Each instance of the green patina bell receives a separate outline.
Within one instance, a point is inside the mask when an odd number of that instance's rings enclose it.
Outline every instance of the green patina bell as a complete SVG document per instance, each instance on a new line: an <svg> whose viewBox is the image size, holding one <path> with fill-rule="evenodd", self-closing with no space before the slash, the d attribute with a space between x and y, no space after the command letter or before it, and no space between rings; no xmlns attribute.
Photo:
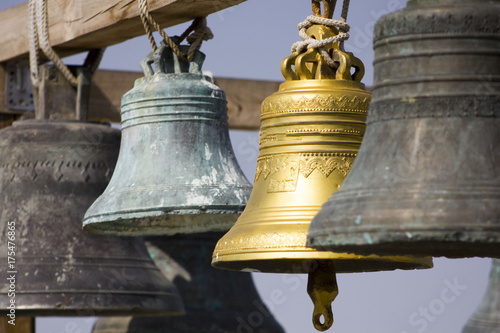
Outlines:
<svg viewBox="0 0 500 333"><path fill-rule="evenodd" d="M135 87L123 96L121 110L122 140L117 166L108 187L84 215L83 226L85 231L103 234L132 235L153 235L227 230L235 221L245 206L251 191L251 186L238 165L230 143L227 118L227 103L224 92L200 72L205 55L197 50L189 72L190 63L180 60L170 47L163 45L140 63L146 76L135 81Z"/></svg>

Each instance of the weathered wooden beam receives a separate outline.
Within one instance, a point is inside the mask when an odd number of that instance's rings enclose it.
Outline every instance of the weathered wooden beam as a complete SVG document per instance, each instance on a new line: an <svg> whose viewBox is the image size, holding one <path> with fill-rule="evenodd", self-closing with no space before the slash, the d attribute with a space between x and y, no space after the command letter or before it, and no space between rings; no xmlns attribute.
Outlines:
<svg viewBox="0 0 500 333"><path fill-rule="evenodd" d="M15 321L15 325L12 325L7 322L11 319L5 316L0 319L0 332L7 333L35 333L35 317L16 317Z"/></svg>
<svg viewBox="0 0 500 333"><path fill-rule="evenodd" d="M10 126L16 119L17 118L16 115L12 114L0 114L0 129Z"/></svg>
<svg viewBox="0 0 500 333"><path fill-rule="evenodd" d="M222 78L215 78L214 81L219 87L225 91L228 102L229 127L233 129L243 129L252 130L259 129L260 125L260 107L263 100L268 96L278 90L280 82L274 81L268 81ZM120 109L121 99L124 94L133 87L135 80L143 76L141 72L112 71L105 70L99 70L94 74L90 95L89 119L95 121L120 122ZM21 112L7 109L5 102L5 84L6 76L4 67L0 65L0 119L3 113L4 124L14 119L15 114L21 114Z"/></svg>
<svg viewBox="0 0 500 333"><path fill-rule="evenodd" d="M214 78L215 82L219 87L225 91L228 101L228 105L229 127L235 129L245 129L252 130L259 129L260 125L260 107L263 100L268 96L278 90L280 82L222 78ZM102 120L116 122L120 121L120 113L121 96L133 87L133 82L144 74L137 72L129 72L98 70L94 76L90 96L89 120Z"/></svg>
<svg viewBox="0 0 500 333"><path fill-rule="evenodd" d="M56 1L47 1L48 7L49 32L51 44L61 57L85 51L90 49L106 47L144 34L144 29L140 20L137 0L60 0ZM151 14L163 28L169 27L192 20L198 17L202 17L240 3L246 0L148 0L148 4ZM0 11L0 42L0 62L22 57L28 57L28 3L23 4Z"/></svg>

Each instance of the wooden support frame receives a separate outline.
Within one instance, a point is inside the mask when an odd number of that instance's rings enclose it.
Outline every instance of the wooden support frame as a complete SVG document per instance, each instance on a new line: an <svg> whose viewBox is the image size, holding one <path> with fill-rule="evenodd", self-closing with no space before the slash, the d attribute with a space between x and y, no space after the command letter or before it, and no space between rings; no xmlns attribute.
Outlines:
<svg viewBox="0 0 500 333"><path fill-rule="evenodd" d="M237 79L225 78L215 78L214 81L221 89L225 91L228 101L228 106L229 126L233 129L238 129L255 130L260 128L260 109L262 101L268 96L278 90L280 82ZM95 73L90 98L90 103L89 118L92 120L106 120L116 122L120 122L120 113L121 96L133 87L133 82L144 74L137 72L132 72L110 71L102 70Z"/></svg>
<svg viewBox="0 0 500 333"><path fill-rule="evenodd" d="M12 325L7 322L11 319L7 316L3 316L0 320L0 332L7 333L35 333L35 317L22 317L16 316L15 321L15 325Z"/></svg>
<svg viewBox="0 0 500 333"><path fill-rule="evenodd" d="M60 0L56 1L48 1L49 33L52 46L61 57L86 51L91 49L100 48L116 44L145 33L139 15L137 0ZM148 6L152 15L163 28L174 26L233 6L246 0L148 0ZM28 2L5 10L0 11L0 46L0 62L4 62L12 59L28 57Z"/></svg>
<svg viewBox="0 0 500 333"><path fill-rule="evenodd" d="M233 129L258 130L260 126L260 109L262 101L267 97L279 89L280 82L224 78L214 78L215 84L225 91L228 102L229 127ZM122 96L133 87L135 80L144 75L139 72L99 70L94 74L90 95L89 119L95 121L120 122L120 106ZM6 109L5 96L6 75L4 66L0 66L0 121L6 126L22 113Z"/></svg>

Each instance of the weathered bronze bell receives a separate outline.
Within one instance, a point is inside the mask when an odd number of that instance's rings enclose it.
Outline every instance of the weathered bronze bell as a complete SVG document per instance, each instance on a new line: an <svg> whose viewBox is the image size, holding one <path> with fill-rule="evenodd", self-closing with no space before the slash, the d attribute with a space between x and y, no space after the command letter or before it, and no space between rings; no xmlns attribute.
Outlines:
<svg viewBox="0 0 500 333"><path fill-rule="evenodd" d="M375 52L373 98L368 116L366 133L358 156L351 171L339 191L332 196L314 219L310 228L308 245L316 248L357 253L386 255L405 254L456 257L500 257L500 84L498 79L500 74L499 1L438 0L434 1L409 1L406 9L382 17L375 26L374 41Z"/></svg>
<svg viewBox="0 0 500 333"><path fill-rule="evenodd" d="M254 286L250 273L245 274L214 269L210 265L210 259L215 242L223 235L219 233L204 233L163 238L157 237L148 239L147 247L156 264L170 281L174 283L181 293L186 309L186 316L178 317L154 317L100 318L94 328L93 333L161 333L167 331L173 333L187 333L194 332L215 333L236 332L279 333L284 332L261 300Z"/></svg>
<svg viewBox="0 0 500 333"><path fill-rule="evenodd" d="M252 188L237 163L229 140L225 93L201 73L201 66L205 56L199 50L195 55L190 74L189 63L180 60L169 46L163 46L142 62L145 77L136 80L134 88L122 97L122 143L117 165L109 185L104 192L88 210L83 221L84 231L103 234L144 235L186 233L227 230L242 212ZM156 73L150 68L154 62Z"/></svg>
<svg viewBox="0 0 500 333"><path fill-rule="evenodd" d="M362 61L344 51L337 42L324 47L335 63L334 67L327 65L320 50L311 48L303 52L293 52L291 56L284 59L281 66L286 82L280 85L280 90L263 101L261 112L260 151L253 189L246 208L234 226L218 241L213 254L212 265L218 268L234 270L281 273L309 273L308 292L315 305L313 320L315 327L322 331L328 329L333 323L331 304L338 292L334 272L363 272L384 270L426 268L432 267L432 259L427 257L419 258L399 255L388 257L359 255L316 250L306 246L308 228L312 219L332 193L337 190L347 174L360 146L365 128L366 114L371 97L360 81L364 73ZM305 31L315 40L326 40L338 34L337 28L314 24Z"/></svg>
<svg viewBox="0 0 500 333"><path fill-rule="evenodd" d="M14 307L16 315L32 316L103 315L156 315L179 314L183 312L182 301L175 288L159 271L149 256L143 241L138 238L124 238L89 235L81 230L81 220L85 211L105 188L114 167L118 155L120 132L104 124L70 120L66 112L64 117L59 111L71 109L74 117L74 98L55 96L46 99L43 109L48 110L52 107L62 107L57 112L41 114L37 107L37 119L19 121L0 131L0 244L0 259L4 264L0 266L0 297L1 313L9 315ZM73 89L57 71L50 67L42 67L46 88L56 93L58 85L66 86L58 91L68 93Z"/></svg>
<svg viewBox="0 0 500 333"><path fill-rule="evenodd" d="M469 320L463 329L461 333L491 333L500 332L500 260L494 259L490 274L490 280L484 298L476 311Z"/></svg>

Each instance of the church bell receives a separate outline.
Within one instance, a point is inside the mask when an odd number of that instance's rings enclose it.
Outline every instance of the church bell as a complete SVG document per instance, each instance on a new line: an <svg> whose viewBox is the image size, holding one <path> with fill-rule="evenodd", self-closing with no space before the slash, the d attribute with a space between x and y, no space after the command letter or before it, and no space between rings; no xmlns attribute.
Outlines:
<svg viewBox="0 0 500 333"><path fill-rule="evenodd" d="M229 139L225 93L202 74L201 68L205 55L197 50L192 64L179 59L170 47L163 45L141 62L145 77L136 80L134 88L123 96L121 110L122 139L117 165L109 184L104 192L87 211L83 220L83 229L91 233L125 235L153 235L227 230L236 220L243 210L251 191L251 186L237 163Z"/></svg>
<svg viewBox="0 0 500 333"><path fill-rule="evenodd" d="M302 32L313 42L321 43L322 47L314 48L295 49L281 64L282 73L286 80L275 93L263 101L261 111L261 122L258 160L253 190L245 210L235 224L218 242L213 253L212 265L217 268L233 270L275 273L309 273L308 292L314 304L313 322L316 329L323 331L329 328L333 322L331 303L338 295L335 272L364 272L399 269L432 268L432 259L428 257L360 255L344 252L320 251L307 246L307 233L312 219L320 209L322 204L339 188L350 169L359 149L365 130L366 116L371 97L361 82L364 72L363 63L351 53L345 51L340 41L333 41L340 35L337 27L319 23L325 21L311 15ZM319 1L313 1L313 9Z"/></svg>
<svg viewBox="0 0 500 333"><path fill-rule="evenodd" d="M409 1L406 8L383 17L375 24L374 47L375 52L373 97L368 115L366 133L358 155L349 174L342 186L324 205L309 228L308 245L319 249L349 252L366 255L395 255L406 254L451 257L500 257L500 247L500 68L500 1L437 0L433 1Z"/></svg>
<svg viewBox="0 0 500 333"><path fill-rule="evenodd" d="M500 259L494 259L490 274L489 284L484 297L476 311L468 321L462 331L462 333L492 333L500 331Z"/></svg>
<svg viewBox="0 0 500 333"><path fill-rule="evenodd" d="M401 268L413 269L432 266L430 258L417 258L405 256L384 257L372 256L362 257L354 254L319 251L306 246L307 232L311 221L322 205L340 186L349 171L359 148L365 129L366 114L371 97L360 81L365 71L362 62L351 53L343 52L337 43L329 46L328 51L335 56L338 63L337 68L331 68L325 64L319 51L311 49L301 53L296 52L284 59L281 66L286 82L282 83L278 91L263 101L261 111L260 150L253 189L247 206L235 225L218 242L213 254L212 266L223 269L283 273L307 273L315 260L335 260L336 272L362 272ZM317 24L308 28L307 33L314 38L320 40L338 35L338 29Z"/></svg>
<svg viewBox="0 0 500 333"><path fill-rule="evenodd" d="M187 333L194 332L215 333L238 332L271 333L284 333L283 329L274 318L259 296L252 280L250 273L244 273L218 270L210 267L210 260L213 248L216 242L222 235L218 233L209 232L200 234L180 235L169 237L152 237L147 239L147 247L154 261L164 274L178 289L182 297L187 315L179 317L128 317L116 318L112 317L99 319L94 328L93 333L162 333L166 331L173 333Z"/></svg>
<svg viewBox="0 0 500 333"><path fill-rule="evenodd" d="M182 301L176 289L161 273L151 259L142 239L89 235L81 230L81 220L86 210L105 188L115 165L119 148L120 132L106 124L88 122L81 119L75 120L75 99L80 102L78 109L84 114L84 93L89 91L88 85L77 94L55 67L41 66L43 80L37 95L41 98L36 113L36 118L14 122L13 126L0 130L0 244L0 259L6 264L0 266L1 285L0 296L1 314L10 313L9 307L15 294L15 313L20 316L64 316L127 315L131 313L143 315L167 315L183 313ZM79 83L84 82L82 71L79 76Z"/></svg>

